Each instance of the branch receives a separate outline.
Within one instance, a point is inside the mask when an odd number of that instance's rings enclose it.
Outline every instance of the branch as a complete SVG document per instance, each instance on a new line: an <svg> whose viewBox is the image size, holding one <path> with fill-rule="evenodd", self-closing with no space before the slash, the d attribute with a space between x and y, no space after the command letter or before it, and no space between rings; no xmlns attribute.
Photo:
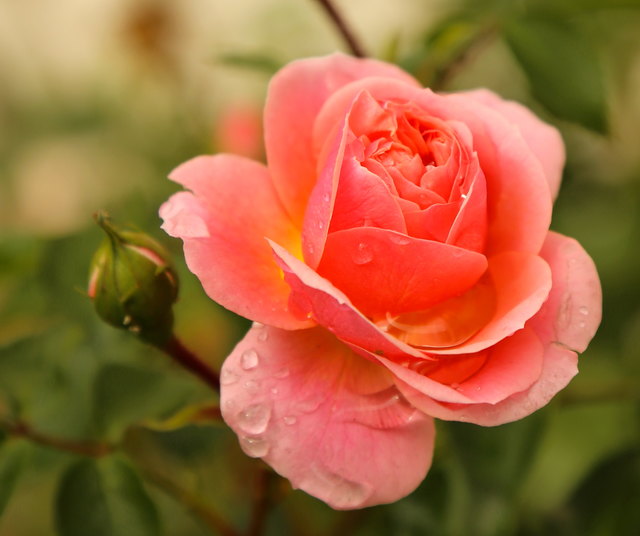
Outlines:
<svg viewBox="0 0 640 536"><path fill-rule="evenodd" d="M317 0L334 24L346 42L351 51L354 56L362 58L367 56L362 47L349 28L344 20L331 2L331 0Z"/></svg>
<svg viewBox="0 0 640 536"><path fill-rule="evenodd" d="M115 450L115 446L103 442L95 441L81 441L49 436L32 429L28 424L21 421L12 421L4 420L0 422L0 426L10 435L28 440L34 443L57 450L88 457L97 458L110 454Z"/></svg>

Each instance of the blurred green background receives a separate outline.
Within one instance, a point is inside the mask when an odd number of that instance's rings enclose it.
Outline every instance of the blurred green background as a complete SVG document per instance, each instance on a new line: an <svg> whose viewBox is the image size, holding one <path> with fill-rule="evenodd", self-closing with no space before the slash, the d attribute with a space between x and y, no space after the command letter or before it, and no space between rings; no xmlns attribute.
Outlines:
<svg viewBox="0 0 640 536"><path fill-rule="evenodd" d="M399 63L433 88L451 90L483 86L526 104L564 133L569 159L551 227L578 239L597 262L605 299L602 328L580 361L581 374L550 405L525 420L495 428L439 422L434 467L417 492L396 504L340 514L263 472L261 463L243 456L231 431L206 419L206 405L217 403L207 388L135 338L104 325L95 316L85 291L89 259L103 236L92 220L93 212L106 208L117 222L131 224L162 240L172 250L182 284L176 331L189 347L217 367L249 325L210 302L183 263L180 245L159 231L158 207L177 187L164 178L173 167L194 155L225 150L261 157L259 116L269 77L278 66L296 58L346 50L339 34L314 0L0 0L0 424L0 536L150 535L189 536L227 533L221 517L240 534L251 529L252 505L265 488L270 501L263 534L324 535L638 535L640 527L640 1L636 0L395 0L343 0L335 2L371 56ZM105 444L117 445L113 454L94 456ZM73 454L79 445L92 455Z"/></svg>

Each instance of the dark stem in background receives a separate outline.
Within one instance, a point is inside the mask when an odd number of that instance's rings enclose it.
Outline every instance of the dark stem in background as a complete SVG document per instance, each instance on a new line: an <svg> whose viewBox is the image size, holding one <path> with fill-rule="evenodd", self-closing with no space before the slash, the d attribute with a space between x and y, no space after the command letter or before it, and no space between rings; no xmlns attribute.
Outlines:
<svg viewBox="0 0 640 536"><path fill-rule="evenodd" d="M114 451L115 447L105 442L76 440L49 436L32 429L27 423L20 421L0 421L0 426L5 432L14 437L22 438L37 444L60 451L72 453L78 455L94 458L98 458L108 455Z"/></svg>
<svg viewBox="0 0 640 536"><path fill-rule="evenodd" d="M197 376L217 392L220 393L220 382L218 374L207 364L199 358L188 349L173 335L164 346L158 346L158 348L166 353L176 361L181 366Z"/></svg>
<svg viewBox="0 0 640 536"><path fill-rule="evenodd" d="M270 484L273 476L270 470L265 467L261 467L258 472L255 492L250 523L247 532L247 536L259 536L263 534L266 520L271 501Z"/></svg>
<svg viewBox="0 0 640 536"><path fill-rule="evenodd" d="M333 22L343 37L354 56L362 58L366 57L367 55L364 50L339 13L332 4L330 0L317 0L326 12Z"/></svg>

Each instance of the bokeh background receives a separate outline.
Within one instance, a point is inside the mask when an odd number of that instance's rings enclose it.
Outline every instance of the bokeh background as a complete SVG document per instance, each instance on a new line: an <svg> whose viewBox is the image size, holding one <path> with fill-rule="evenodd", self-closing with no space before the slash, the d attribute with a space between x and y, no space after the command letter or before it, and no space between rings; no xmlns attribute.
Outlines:
<svg viewBox="0 0 640 536"><path fill-rule="evenodd" d="M95 316L85 290L90 257L102 238L91 215L106 208L117 222L132 225L162 240L172 251L182 284L175 329L185 343L217 368L248 325L210 301L184 265L178 244L159 231L158 206L177 188L164 177L175 165L197 154L231 150L261 159L260 114L270 74L288 60L346 49L340 36L315 0L0 0L0 536L150 535L191 536L226 533L219 516L241 533L250 526L252 505L266 488L270 501L263 534L324 535L637 535L640 527L640 2L636 0L394 0L340 0L335 2L370 55L399 63L432 87L445 91L483 86L526 104L563 132L569 157L551 228L577 238L597 262L604 290L604 320L595 340L581 358L579 376L549 406L525 420L495 428L440 422L433 470L416 493L395 504L352 513L338 513L264 472L262 464L243 455L232 432L207 417L216 400L206 387L129 334L105 326ZM114 454L84 456L69 451L116 444Z"/></svg>

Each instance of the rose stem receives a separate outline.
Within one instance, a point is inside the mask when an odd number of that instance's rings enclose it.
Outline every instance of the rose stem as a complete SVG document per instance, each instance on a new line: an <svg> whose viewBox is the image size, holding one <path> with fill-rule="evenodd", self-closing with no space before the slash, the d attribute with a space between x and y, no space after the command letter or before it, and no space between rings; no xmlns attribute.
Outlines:
<svg viewBox="0 0 640 536"><path fill-rule="evenodd" d="M354 56L362 58L367 56L364 51L363 48L349 28L343 18L335 8L331 2L331 0L318 0L318 2L324 9L343 37Z"/></svg>
<svg viewBox="0 0 640 536"><path fill-rule="evenodd" d="M173 334L166 344L158 347L172 358L181 366L201 379L217 392L220 393L220 382L218 374L203 361L183 345Z"/></svg>

